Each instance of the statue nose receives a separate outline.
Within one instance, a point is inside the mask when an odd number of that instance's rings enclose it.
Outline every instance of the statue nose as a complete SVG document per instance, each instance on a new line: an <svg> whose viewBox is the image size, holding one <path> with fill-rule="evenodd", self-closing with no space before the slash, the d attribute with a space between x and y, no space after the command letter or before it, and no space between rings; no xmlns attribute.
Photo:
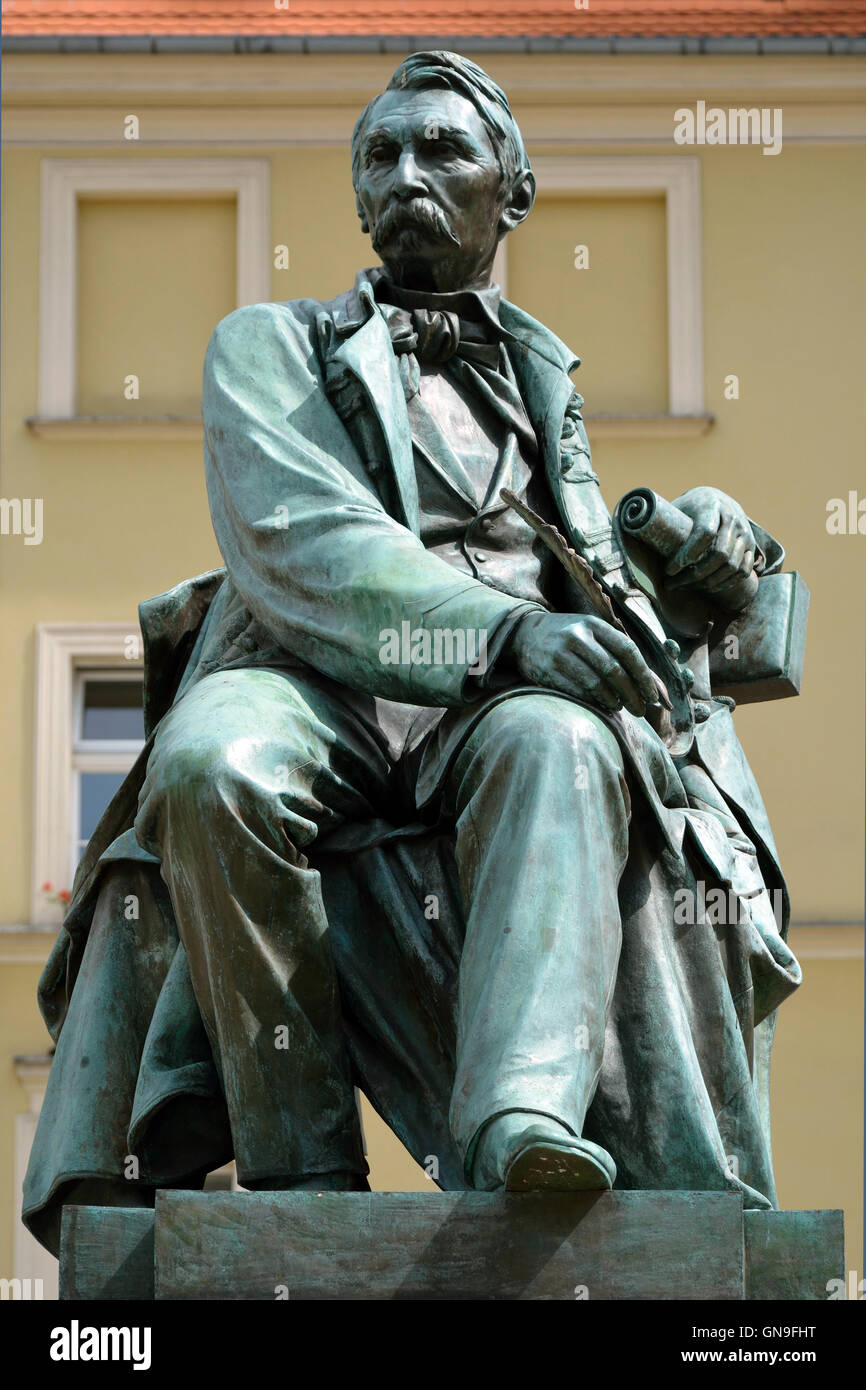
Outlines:
<svg viewBox="0 0 866 1390"><path fill-rule="evenodd" d="M420 173L412 151L404 151L398 161L395 173L394 192L404 198L426 193L426 185Z"/></svg>

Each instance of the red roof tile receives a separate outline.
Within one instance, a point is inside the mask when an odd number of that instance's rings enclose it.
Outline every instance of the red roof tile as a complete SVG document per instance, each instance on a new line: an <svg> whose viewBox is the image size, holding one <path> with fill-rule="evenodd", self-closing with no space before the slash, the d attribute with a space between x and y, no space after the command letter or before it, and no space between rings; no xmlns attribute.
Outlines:
<svg viewBox="0 0 866 1390"><path fill-rule="evenodd" d="M866 32L866 0L687 0L589 0L589 9L577 9L573 0L386 0L288 0L288 9L276 8L281 0L4 0L3 29L8 36L142 35L205 36L384 36L388 35L513 37L522 36L623 37L697 37L858 35Z"/></svg>

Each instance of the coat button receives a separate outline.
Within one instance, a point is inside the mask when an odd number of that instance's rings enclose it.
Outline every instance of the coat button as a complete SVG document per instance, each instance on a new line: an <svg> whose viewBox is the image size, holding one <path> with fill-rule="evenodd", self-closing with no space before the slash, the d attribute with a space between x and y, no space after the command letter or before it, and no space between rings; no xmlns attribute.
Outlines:
<svg viewBox="0 0 866 1390"><path fill-rule="evenodd" d="M478 551L474 551L473 556L474 560L478 563L484 563L487 561L488 557L484 552Z"/></svg>

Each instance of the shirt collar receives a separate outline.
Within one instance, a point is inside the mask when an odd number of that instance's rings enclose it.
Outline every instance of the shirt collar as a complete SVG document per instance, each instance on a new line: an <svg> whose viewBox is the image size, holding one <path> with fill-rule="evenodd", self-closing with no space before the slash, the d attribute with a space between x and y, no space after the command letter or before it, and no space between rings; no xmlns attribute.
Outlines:
<svg viewBox="0 0 866 1390"><path fill-rule="evenodd" d="M510 340L514 337L502 324L499 316L500 288L495 284L481 290L466 290L448 293L437 293L411 290L396 286L381 268L377 268L368 273L377 300L409 310L420 309L446 311L456 314L458 318L483 325L488 329L494 339Z"/></svg>

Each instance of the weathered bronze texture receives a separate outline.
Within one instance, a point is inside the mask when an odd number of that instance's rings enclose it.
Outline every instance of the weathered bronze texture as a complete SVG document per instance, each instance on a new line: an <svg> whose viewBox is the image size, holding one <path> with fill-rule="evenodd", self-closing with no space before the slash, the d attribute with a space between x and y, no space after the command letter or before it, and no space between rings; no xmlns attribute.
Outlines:
<svg viewBox="0 0 866 1390"><path fill-rule="evenodd" d="M728 1192L535 1193L519 1197L496 1193L342 1193L196 1194L160 1193L155 1212L92 1207L65 1208L60 1263L60 1299L91 1300L478 1300L826 1300L834 1279L844 1285L842 1211L744 1211L738 1195Z"/></svg>
<svg viewBox="0 0 866 1390"><path fill-rule="evenodd" d="M361 116L352 143L358 213L382 262L334 300L260 304L237 310L216 327L204 365L203 408L209 505L226 569L192 579L145 605L147 746L83 855L68 916L39 988L41 1005L58 1047L27 1178L24 1213L33 1232L56 1250L62 1204L152 1205L156 1188L199 1188L205 1173L233 1157L246 1188L365 1190L367 1167L353 1089L359 1087L441 1188L656 1190L738 1194L748 1209L775 1208L768 1114L768 1060L777 1007L801 979L785 938L789 904L769 821L708 653L720 623L740 622L745 645L759 569L759 597L783 566L783 548L722 491L700 485L671 502L682 534L644 572L606 506L592 463L569 348L489 283L497 243L531 212L535 179L504 95L476 65L454 54L413 54ZM775 640L776 611L760 609L761 641ZM579 559L577 571L550 542L552 525Z"/></svg>

